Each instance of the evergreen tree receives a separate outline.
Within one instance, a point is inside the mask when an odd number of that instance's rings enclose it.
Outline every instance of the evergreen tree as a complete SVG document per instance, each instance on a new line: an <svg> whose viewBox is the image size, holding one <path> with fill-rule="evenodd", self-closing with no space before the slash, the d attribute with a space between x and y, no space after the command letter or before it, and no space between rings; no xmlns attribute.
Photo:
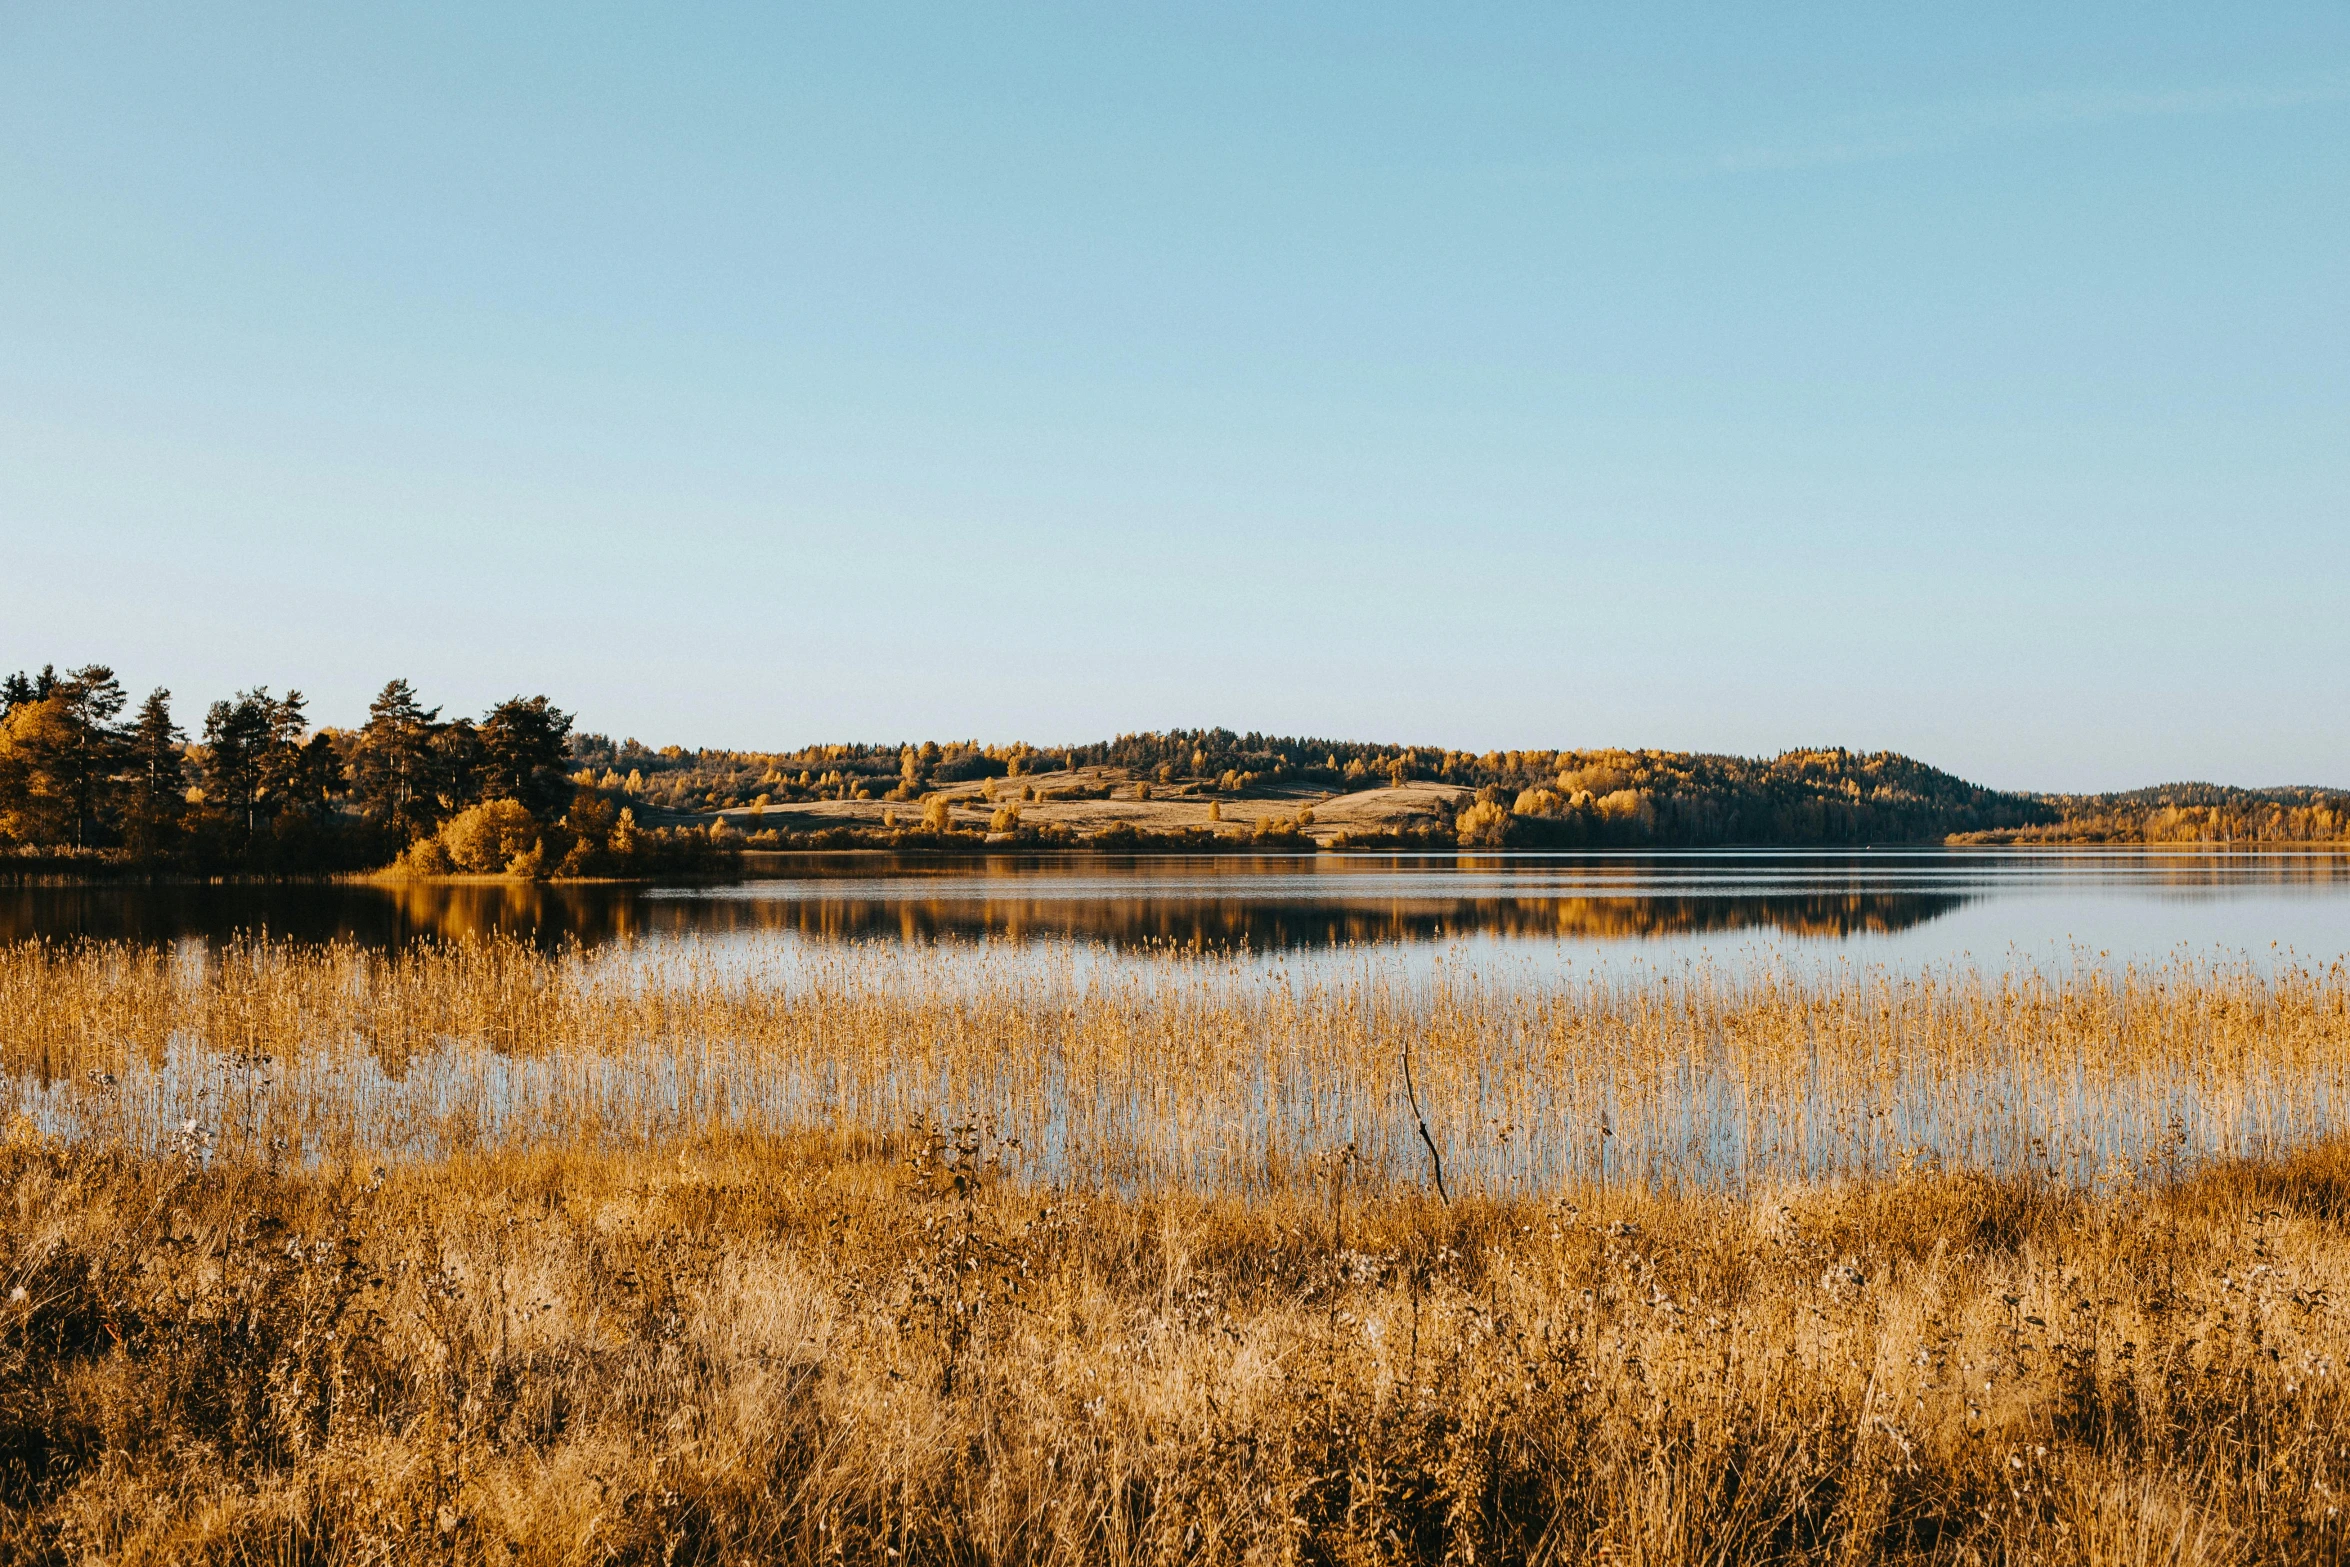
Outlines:
<svg viewBox="0 0 2350 1567"><path fill-rule="evenodd" d="M352 754L352 787L363 815L402 845L433 832L440 818L435 764L438 708L424 709L406 679L390 680L370 706L368 721L359 732Z"/></svg>
<svg viewBox="0 0 2350 1567"><path fill-rule="evenodd" d="M283 777L283 768L274 755L281 729L280 705L263 686L240 694L232 701L214 701L208 709L205 727L205 793L207 802L242 824L244 841L249 845L256 834L272 785ZM299 695L291 697L299 720Z"/></svg>
<svg viewBox="0 0 2350 1567"><path fill-rule="evenodd" d="M570 797L565 771L572 716L554 708L545 695L525 699L517 696L492 708L479 728L482 757L482 796L489 799L506 798L517 800L542 819L551 819Z"/></svg>
<svg viewBox="0 0 2350 1567"><path fill-rule="evenodd" d="M134 854L143 859L159 858L176 846L185 810L184 736L171 717L168 690L157 688L145 699L127 732L128 795L124 813L124 836Z"/></svg>
<svg viewBox="0 0 2350 1567"><path fill-rule="evenodd" d="M306 802L303 781L303 740L308 727L305 712L306 700L300 691L291 689L283 699L269 700L265 691L258 693L266 705L268 736L261 755L262 795L272 815Z"/></svg>
<svg viewBox="0 0 2350 1567"><path fill-rule="evenodd" d="M52 683L49 700L59 705L64 745L52 764L58 771L60 792L70 813L72 840L77 849L94 846L104 835L115 789L115 774L124 753L124 738L116 723L128 699L110 667L91 663Z"/></svg>
<svg viewBox="0 0 2350 1567"><path fill-rule="evenodd" d="M345 779L344 763L332 736L322 731L314 734L292 754L291 778L288 799L310 813L316 825L324 829L332 821L334 797L343 791Z"/></svg>

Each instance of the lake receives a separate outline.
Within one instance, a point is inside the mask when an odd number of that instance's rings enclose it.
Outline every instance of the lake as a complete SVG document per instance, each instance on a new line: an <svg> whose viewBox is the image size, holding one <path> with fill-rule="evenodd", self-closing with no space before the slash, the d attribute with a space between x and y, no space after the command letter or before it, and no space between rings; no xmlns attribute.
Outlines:
<svg viewBox="0 0 2350 1567"><path fill-rule="evenodd" d="M191 1129L262 1146L441 1151L478 1139L673 1137L722 1123L896 1132L910 1125L990 1125L1019 1143L1040 1179L1245 1191L1343 1152L1383 1178L1416 1179L1423 1150L1398 1067L1416 1051L1421 1101L1461 1179L1491 1190L1547 1191L1583 1178L1726 1184L1882 1172L1913 1155L2088 1181L2119 1165L2274 1151L2334 1134L2350 1099L2343 996L2350 979L2350 856L2336 854L1932 849L1619 855L915 858L867 854L755 857L739 880L703 885L368 884L22 887L0 891L0 1119L162 1148ZM289 944L265 954L217 949L260 933ZM128 941L146 952L88 951L77 937Z"/></svg>
<svg viewBox="0 0 2350 1567"><path fill-rule="evenodd" d="M2004 966L2079 959L2152 960L2181 951L2280 952L2323 963L2350 952L2350 855L2331 851L1930 848L1551 855L1317 855L1224 857L749 855L741 879L713 885L346 884L11 887L0 890L0 939L74 936L147 942L220 941L243 933L389 948L420 939L503 934L542 944L1024 943L1105 952L1173 945L1296 957L1370 947L1599 962L1696 958L1849 959L1904 969L1958 963Z"/></svg>

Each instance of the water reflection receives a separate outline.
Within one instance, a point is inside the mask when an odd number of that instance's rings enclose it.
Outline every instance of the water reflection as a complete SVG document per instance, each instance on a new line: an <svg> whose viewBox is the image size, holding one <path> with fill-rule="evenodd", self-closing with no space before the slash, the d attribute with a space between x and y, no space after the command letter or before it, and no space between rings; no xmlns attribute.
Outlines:
<svg viewBox="0 0 2350 1567"><path fill-rule="evenodd" d="M573 938L591 945L652 933L643 888L482 882L457 884L349 884L90 886L0 888L0 940L79 938L164 943L193 938L216 941L255 933L303 941L336 941L388 949L424 938L463 939L499 935L553 947Z"/></svg>
<svg viewBox="0 0 2350 1567"><path fill-rule="evenodd" d="M1860 893L1771 896L1449 897L1434 889L1382 899L1228 895L1023 896L1013 891L985 896L756 895L692 900L692 928L715 932L776 931L807 938L933 940L943 937L1094 941L1118 947L1150 944L1279 950L1347 945L1433 942L1468 936L1610 940L1762 930L1778 934L1835 939L1861 932L1891 933L1928 921L1961 905L1957 896L1902 893Z"/></svg>
<svg viewBox="0 0 2350 1567"><path fill-rule="evenodd" d="M1249 948L1258 952L1460 941L1664 942L1750 935L1774 943L1903 945L1931 958L2038 940L2154 952L2186 939L2251 948L2299 940L2304 951L2328 950L2329 933L2350 927L2350 860L2341 855L2123 851L1908 850L1559 856L988 857L951 859L865 854L753 856L737 881L697 885L383 884L0 886L0 940L77 936L157 943L252 933L387 948L424 938L518 937L545 946L696 937L929 942L945 938Z"/></svg>

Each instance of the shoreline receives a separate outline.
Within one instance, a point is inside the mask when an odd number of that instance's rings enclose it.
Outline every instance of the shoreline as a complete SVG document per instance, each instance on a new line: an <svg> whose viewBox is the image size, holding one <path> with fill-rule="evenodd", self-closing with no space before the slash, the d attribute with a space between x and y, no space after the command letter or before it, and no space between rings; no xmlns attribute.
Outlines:
<svg viewBox="0 0 2350 1567"><path fill-rule="evenodd" d="M1138 834L1059 840L992 835L983 839L906 834L897 842L789 842L728 850L747 861L801 857L903 858L928 860L1126 858L1208 859L1385 856L1459 860L1535 862L1664 858L1805 856L1854 857L1875 854L1990 853L2005 857L2092 851L2117 854L2313 858L2350 856L2350 839L2326 841L2252 840L2160 842L2096 839L1985 839L1966 834L1954 839L1867 843L1722 843L1561 848L1464 846L1440 841L1317 841L1306 836L1225 834L1212 844L1193 834ZM91 887L440 886L568 887L715 884L745 879L747 864L720 870L655 872L631 876L561 877L459 872L423 874L392 870L217 874L76 862L26 867L0 855L0 888L22 889Z"/></svg>

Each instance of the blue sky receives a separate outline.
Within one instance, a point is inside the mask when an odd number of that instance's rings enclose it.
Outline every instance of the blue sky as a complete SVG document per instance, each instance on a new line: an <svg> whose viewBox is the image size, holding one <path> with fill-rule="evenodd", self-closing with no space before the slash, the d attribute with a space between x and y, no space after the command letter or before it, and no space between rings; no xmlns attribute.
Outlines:
<svg viewBox="0 0 2350 1567"><path fill-rule="evenodd" d="M1999 785L2093 789L2175 778L2349 784L2350 10L2331 7L1700 10L1657 7L245 7L20 6L0 14L0 665L104 659L192 711L235 686L300 684L323 719L349 723L393 673L459 710L542 689L615 736L744 747L922 735L1055 740L1190 723L1485 746L1893 747Z"/></svg>

